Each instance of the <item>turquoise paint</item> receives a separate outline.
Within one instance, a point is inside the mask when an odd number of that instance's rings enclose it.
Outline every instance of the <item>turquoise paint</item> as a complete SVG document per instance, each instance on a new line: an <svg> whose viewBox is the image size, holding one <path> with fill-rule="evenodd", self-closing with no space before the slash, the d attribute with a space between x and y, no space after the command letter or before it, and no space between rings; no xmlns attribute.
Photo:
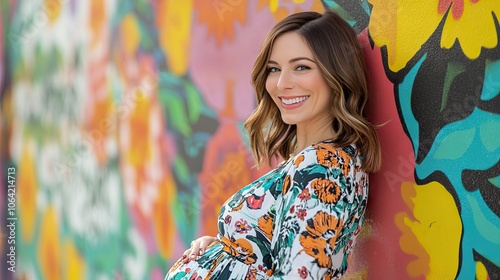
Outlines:
<svg viewBox="0 0 500 280"><path fill-rule="evenodd" d="M458 159L462 157L466 152L472 143L476 130L475 128L470 128L472 129L462 130L463 131L458 130L449 134L443 138L442 142L437 143L437 147L434 155L435 159Z"/></svg>
<svg viewBox="0 0 500 280"><path fill-rule="evenodd" d="M475 227L480 236L484 237L486 241L490 242L494 244L500 245L500 239L497 237L500 236L500 228L496 227L490 220L486 219L484 212L483 214L484 204L482 208L479 204L478 199L482 201L481 197L477 197L472 195L466 195L467 201L471 207L472 211L473 220L475 223Z"/></svg>
<svg viewBox="0 0 500 280"><path fill-rule="evenodd" d="M399 101L403 119L402 122L406 125L408 133L413 144L415 156L416 155L419 147L419 125L413 114L413 111L411 107L411 99L414 82L416 75L418 72L427 55L424 55L415 65L409 72L404 79L402 83L398 86L399 97Z"/></svg>
<svg viewBox="0 0 500 280"><path fill-rule="evenodd" d="M476 190L473 192L467 192L463 195L461 200L462 204L461 215L463 225L463 229L461 247L461 265L457 279L462 280L475 279L476 273L476 264L473 255L473 249L497 265L499 265L500 258L498 251L500 246L497 242L500 231L500 227L498 226L499 218L489 210L482 197L480 192ZM451 180L453 185L460 189L464 189L460 177ZM483 221L489 221L489 226L482 225ZM487 231L486 228L489 230L494 229L491 231Z"/></svg>
<svg viewBox="0 0 500 280"><path fill-rule="evenodd" d="M457 131L461 131L473 129L486 120L489 122L500 122L500 115L489 113L476 108L471 115L465 119L444 126L437 135L433 144L427 156L420 164L416 166L416 170L417 176L421 179L425 179L432 173L437 170L444 172L447 176L454 176L461 177L461 173L464 169L481 170L487 170L497 163L500 159L500 150L498 146L495 150L491 150L483 144L483 139L490 139L499 133L495 130L483 130L480 137L480 133L475 133L469 148L458 161L452 157L438 159L435 153L439 150L440 143L444 142L447 137ZM455 138L456 141L463 141L463 139Z"/></svg>
<svg viewBox="0 0 500 280"><path fill-rule="evenodd" d="M490 178L488 181L495 186L499 188L500 188L500 175L494 178Z"/></svg>
<svg viewBox="0 0 500 280"><path fill-rule="evenodd" d="M497 96L500 92L500 59L492 62L487 60L486 64L485 75L482 93L481 94L481 100L487 101L492 99Z"/></svg>
<svg viewBox="0 0 500 280"><path fill-rule="evenodd" d="M496 151L500 146L500 122L498 121L492 120L488 120L480 125L479 132L482 143L485 147L487 151L492 152Z"/></svg>
<svg viewBox="0 0 500 280"><path fill-rule="evenodd" d="M497 265L500 265L500 242L498 238L500 234L500 218L488 207L480 191L469 192L464 188L461 175L464 169L479 170L486 170L497 164L500 159L500 115L476 109L467 118L444 126L438 133L430 150L426 157L415 169L418 179L424 179L437 171L443 172L449 180L456 193L457 205L460 205L460 214L463 226L463 233L461 245L461 265L456 279L475 279L476 266L473 254L473 249ZM403 120L405 124L416 154L419 147L419 124L415 118L411 106L411 97L415 78L426 56L423 56L409 72L403 81L398 87L400 106ZM487 63L482 99L487 101L500 93L500 82L497 77L500 72L500 61ZM493 185L500 187L500 176L490 179Z"/></svg>
<svg viewBox="0 0 500 280"><path fill-rule="evenodd" d="M464 188L461 175L464 169L479 170L488 170L500 160L500 148L493 149L483 144L484 139L493 139L498 132L491 129L475 129L478 125L492 123L500 122L500 115L489 113L476 108L467 118L444 126L437 135L433 145L425 159L416 168L416 175L421 179L425 179L434 172L439 171L445 174L456 193L457 205L460 205L460 214L463 225L463 234L461 246L462 259L458 279L475 279L475 262L473 256L473 249L496 264L500 264L500 243L497 242L500 235L500 218L490 210L479 191L469 192ZM466 144L454 143L450 140L459 142L464 141L458 137L449 137L458 131L474 131L467 149L460 158L456 158L456 151L449 149L449 156L444 155L445 150L439 147L446 141L457 148ZM483 222L488 220L488 224Z"/></svg>

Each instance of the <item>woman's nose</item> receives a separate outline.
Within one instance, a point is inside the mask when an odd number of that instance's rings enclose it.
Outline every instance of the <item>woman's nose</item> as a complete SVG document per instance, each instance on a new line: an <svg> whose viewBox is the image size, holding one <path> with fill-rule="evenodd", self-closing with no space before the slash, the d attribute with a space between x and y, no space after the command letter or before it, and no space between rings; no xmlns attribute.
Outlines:
<svg viewBox="0 0 500 280"><path fill-rule="evenodd" d="M288 71L284 71L282 70L278 79L277 86L278 89L280 90L284 90L289 89L293 87L293 80L290 73Z"/></svg>

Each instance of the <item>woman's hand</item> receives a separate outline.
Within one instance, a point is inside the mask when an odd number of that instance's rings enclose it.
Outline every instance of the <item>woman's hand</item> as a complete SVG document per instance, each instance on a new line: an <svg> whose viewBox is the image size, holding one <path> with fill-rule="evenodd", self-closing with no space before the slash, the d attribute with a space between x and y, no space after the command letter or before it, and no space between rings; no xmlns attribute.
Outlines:
<svg viewBox="0 0 500 280"><path fill-rule="evenodd" d="M189 262L190 260L194 260L199 256L203 255L205 251L208 246L209 245L216 240L216 238L212 236L203 236L191 242L191 247L186 250L183 255L182 258L185 263Z"/></svg>

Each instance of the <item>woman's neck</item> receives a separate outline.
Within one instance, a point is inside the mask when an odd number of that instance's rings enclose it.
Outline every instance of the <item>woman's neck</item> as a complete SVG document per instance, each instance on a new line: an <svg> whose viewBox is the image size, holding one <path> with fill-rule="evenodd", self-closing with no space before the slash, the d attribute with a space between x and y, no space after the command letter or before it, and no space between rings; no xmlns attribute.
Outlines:
<svg viewBox="0 0 500 280"><path fill-rule="evenodd" d="M292 154L294 155L309 146L316 143L333 138L334 133L330 123L324 125L312 126L303 126L297 125L296 138L296 144L297 144L295 152Z"/></svg>

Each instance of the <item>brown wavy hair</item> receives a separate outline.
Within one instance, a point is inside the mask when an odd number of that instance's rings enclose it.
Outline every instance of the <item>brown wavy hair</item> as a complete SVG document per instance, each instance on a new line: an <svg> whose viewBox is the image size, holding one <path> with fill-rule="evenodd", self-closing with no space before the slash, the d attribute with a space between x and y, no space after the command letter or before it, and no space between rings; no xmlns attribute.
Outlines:
<svg viewBox="0 0 500 280"><path fill-rule="evenodd" d="M253 68L251 76L252 85L256 93L258 105L254 112L247 120L244 125L249 137L250 148L257 162L257 166L261 166L265 163L270 164L274 158L282 157L286 160L296 147L296 125L289 125L283 122L278 108L271 98L265 87L268 74L267 70L272 48L276 38L287 32L296 32L301 35L312 51L321 71L331 90L331 100L330 113L332 117L331 123L334 133L333 140L339 148L355 143L363 160L362 169L368 172L376 172L381 166L381 154L379 141L374 127L365 117L368 98L368 87L367 76L362 49L355 32L346 21L333 11L327 11L323 14L315 12L303 12L290 15L275 25L266 36Z"/></svg>

